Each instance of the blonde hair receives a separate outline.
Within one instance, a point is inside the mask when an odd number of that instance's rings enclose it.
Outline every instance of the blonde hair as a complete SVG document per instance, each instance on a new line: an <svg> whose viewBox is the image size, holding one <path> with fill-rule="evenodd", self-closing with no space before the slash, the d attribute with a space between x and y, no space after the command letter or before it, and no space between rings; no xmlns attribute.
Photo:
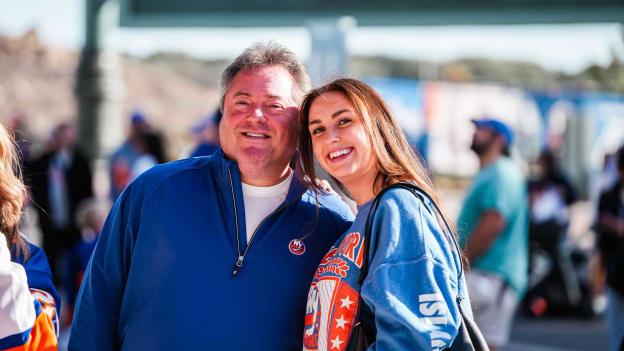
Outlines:
<svg viewBox="0 0 624 351"><path fill-rule="evenodd" d="M0 230L6 237L8 246L12 254L27 259L29 252L27 244L20 234L18 228L22 209L26 196L26 188L22 180L20 162L17 151L13 134L0 121Z"/></svg>

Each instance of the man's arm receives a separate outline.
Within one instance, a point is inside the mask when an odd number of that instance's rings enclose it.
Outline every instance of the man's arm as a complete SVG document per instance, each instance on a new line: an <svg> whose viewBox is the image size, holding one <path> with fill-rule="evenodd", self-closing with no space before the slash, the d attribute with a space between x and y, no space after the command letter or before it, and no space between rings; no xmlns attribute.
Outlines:
<svg viewBox="0 0 624 351"><path fill-rule="evenodd" d="M467 242L466 249L466 255L470 263L474 262L490 249L490 248L505 228L507 223L506 220L501 213L496 210L485 210L480 219L475 226Z"/></svg>
<svg viewBox="0 0 624 351"><path fill-rule="evenodd" d="M136 223L140 217L140 207L132 197L130 191L124 191L111 210L103 228L86 270L76 303L69 343L69 350L82 350L107 351L119 349L118 340L118 323L120 307L130 263L133 243L136 231Z"/></svg>

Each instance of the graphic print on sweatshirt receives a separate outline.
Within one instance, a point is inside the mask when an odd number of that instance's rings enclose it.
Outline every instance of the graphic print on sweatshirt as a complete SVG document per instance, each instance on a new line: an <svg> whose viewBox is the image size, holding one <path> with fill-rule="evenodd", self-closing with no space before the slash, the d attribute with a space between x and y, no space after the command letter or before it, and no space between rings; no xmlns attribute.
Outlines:
<svg viewBox="0 0 624 351"><path fill-rule="evenodd" d="M337 248L335 244L322 260L314 276L308 296L306 309L303 347L303 351L342 351L346 349L358 307L359 287L357 283L359 276L363 253L361 249L362 236L357 231L344 235Z"/></svg>

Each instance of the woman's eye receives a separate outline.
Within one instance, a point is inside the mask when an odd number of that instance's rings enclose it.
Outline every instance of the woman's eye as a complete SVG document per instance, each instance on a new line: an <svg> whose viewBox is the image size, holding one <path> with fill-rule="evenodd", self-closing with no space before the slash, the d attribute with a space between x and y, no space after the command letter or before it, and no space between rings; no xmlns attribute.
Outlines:
<svg viewBox="0 0 624 351"><path fill-rule="evenodd" d="M343 125L348 123L351 122L351 119L347 118L343 118L345 119L342 119L338 121L338 125Z"/></svg>
<svg viewBox="0 0 624 351"><path fill-rule="evenodd" d="M313 135L321 133L324 129L325 128L319 127L317 128L315 128L311 130L311 134Z"/></svg>

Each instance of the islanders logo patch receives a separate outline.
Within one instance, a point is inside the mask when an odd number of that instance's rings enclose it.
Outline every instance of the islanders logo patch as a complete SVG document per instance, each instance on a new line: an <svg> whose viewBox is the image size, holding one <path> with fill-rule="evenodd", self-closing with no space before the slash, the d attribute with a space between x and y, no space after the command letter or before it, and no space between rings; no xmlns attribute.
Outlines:
<svg viewBox="0 0 624 351"><path fill-rule="evenodd" d="M301 240L297 239L292 239L289 244L289 248L290 252L296 255L302 255L305 251L306 249L304 244Z"/></svg>

